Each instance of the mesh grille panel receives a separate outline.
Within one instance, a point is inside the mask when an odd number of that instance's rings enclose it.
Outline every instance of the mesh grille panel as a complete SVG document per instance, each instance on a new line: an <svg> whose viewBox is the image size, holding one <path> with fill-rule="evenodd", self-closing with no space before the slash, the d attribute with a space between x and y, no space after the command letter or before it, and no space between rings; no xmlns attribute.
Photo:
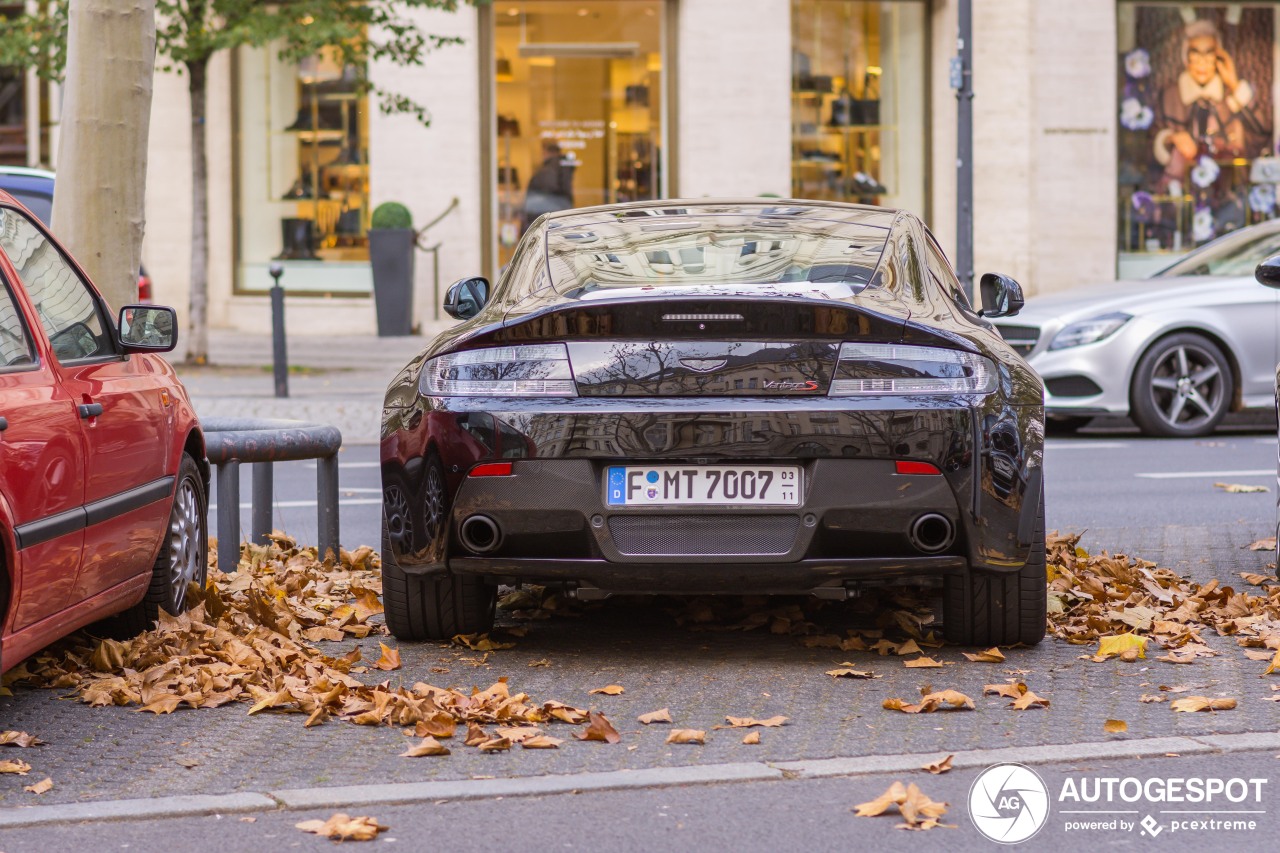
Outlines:
<svg viewBox="0 0 1280 853"><path fill-rule="evenodd" d="M607 521L615 545L620 553L635 556L714 556L784 555L792 549L801 520L795 515L761 515L739 516L715 515L652 515L648 516L614 516Z"/></svg>
<svg viewBox="0 0 1280 853"><path fill-rule="evenodd" d="M1039 339L1040 328L1032 326L1017 326L1002 324L997 324L996 329L1010 346L1021 355L1026 355L1034 348Z"/></svg>

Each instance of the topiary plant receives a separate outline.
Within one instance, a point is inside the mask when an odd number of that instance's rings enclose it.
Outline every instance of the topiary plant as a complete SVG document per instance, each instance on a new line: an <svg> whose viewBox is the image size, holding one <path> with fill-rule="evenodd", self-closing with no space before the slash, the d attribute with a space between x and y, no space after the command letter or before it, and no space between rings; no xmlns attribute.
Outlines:
<svg viewBox="0 0 1280 853"><path fill-rule="evenodd" d="M412 217L408 208L403 204L396 202L384 202L376 207L372 214L371 229L412 229Z"/></svg>

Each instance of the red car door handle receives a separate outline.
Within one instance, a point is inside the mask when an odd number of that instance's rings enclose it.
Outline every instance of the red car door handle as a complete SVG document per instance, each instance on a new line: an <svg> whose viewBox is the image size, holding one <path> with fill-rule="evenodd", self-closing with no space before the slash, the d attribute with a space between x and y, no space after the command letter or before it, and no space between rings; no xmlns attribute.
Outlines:
<svg viewBox="0 0 1280 853"><path fill-rule="evenodd" d="M86 419L102 415L104 410L102 404L98 403L93 403L89 404L82 404L78 405L79 414L82 419Z"/></svg>

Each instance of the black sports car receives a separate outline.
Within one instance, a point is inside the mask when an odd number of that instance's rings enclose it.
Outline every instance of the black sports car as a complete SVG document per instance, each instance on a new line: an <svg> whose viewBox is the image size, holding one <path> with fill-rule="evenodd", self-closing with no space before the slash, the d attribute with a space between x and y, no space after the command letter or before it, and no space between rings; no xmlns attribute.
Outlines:
<svg viewBox="0 0 1280 853"><path fill-rule="evenodd" d="M1042 476L1043 386L1037 376L982 317L1015 315L1023 300L1016 281L992 273L982 278L983 312L974 313L942 252L919 220L903 211L819 202L697 200L595 207L543 216L527 231L496 288L478 277L451 286L444 307L465 322L438 339L403 369L387 390L382 428L384 596L388 626L401 639L441 639L491 628L497 583L560 583L581 599L631 593L778 593L841 599L872 583L942 583L946 637L965 644L1036 643L1044 635L1046 606Z"/></svg>

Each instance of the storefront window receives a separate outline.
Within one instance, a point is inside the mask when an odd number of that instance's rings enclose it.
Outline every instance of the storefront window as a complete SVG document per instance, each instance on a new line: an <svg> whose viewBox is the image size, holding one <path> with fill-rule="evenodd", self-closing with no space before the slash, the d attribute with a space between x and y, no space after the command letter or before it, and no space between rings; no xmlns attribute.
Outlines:
<svg viewBox="0 0 1280 853"><path fill-rule="evenodd" d="M1168 263L1171 258L1233 230L1277 216L1277 187L1280 183L1280 159L1276 155L1273 95L1277 16L1273 4L1232 2L1203 4L1124 3L1119 8L1118 44L1119 162L1118 168L1121 275Z"/></svg>
<svg viewBox="0 0 1280 853"><path fill-rule="evenodd" d="M842 0L792 0L792 193L797 197L902 207L925 215L926 8L924 2L882 2Z"/></svg>
<svg viewBox="0 0 1280 853"><path fill-rule="evenodd" d="M664 117L663 0L574 0L525 0L493 3L496 150L493 157L499 267L507 263L521 234L538 215L561 209L664 197L663 142Z"/></svg>
<svg viewBox="0 0 1280 853"><path fill-rule="evenodd" d="M272 286L268 270L272 260L302 266L307 274L289 276L289 290L323 293L367 293L371 288L367 241L369 220L368 121L367 98L359 90L355 69L338 66L326 55L314 57L295 65L282 62L271 49L241 50L237 67L238 153L237 234L239 267L236 286L239 292L259 292Z"/></svg>

